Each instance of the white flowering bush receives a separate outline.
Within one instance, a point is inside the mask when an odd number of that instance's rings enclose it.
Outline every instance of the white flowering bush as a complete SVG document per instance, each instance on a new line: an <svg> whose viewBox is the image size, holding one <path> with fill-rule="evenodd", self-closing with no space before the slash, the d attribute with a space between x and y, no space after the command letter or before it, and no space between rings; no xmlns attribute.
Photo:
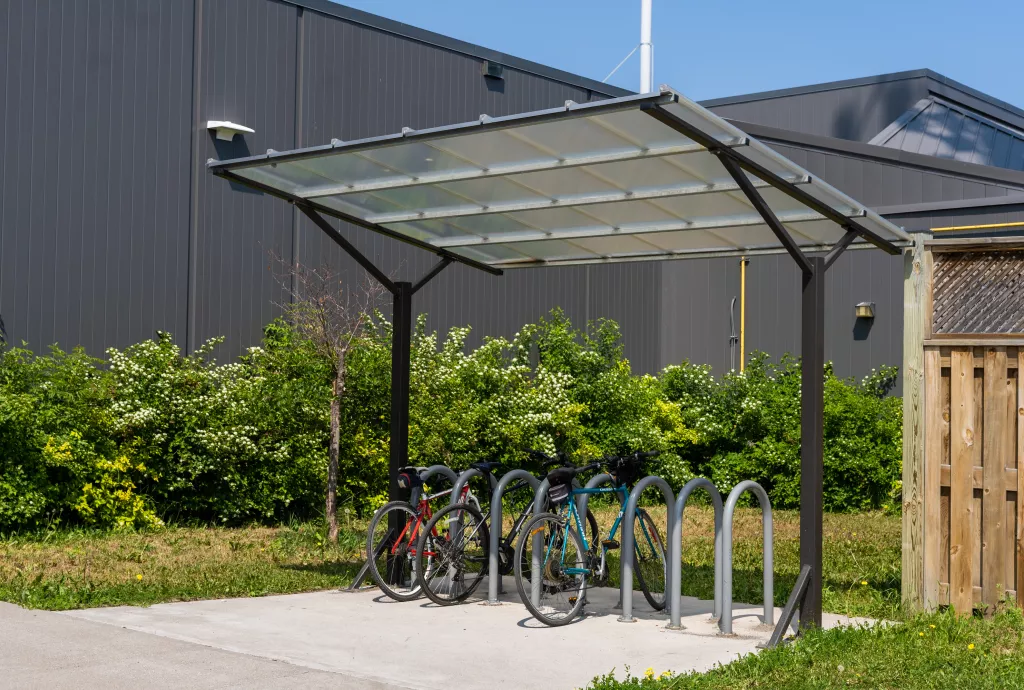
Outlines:
<svg viewBox="0 0 1024 690"><path fill-rule="evenodd" d="M106 363L77 350L38 356L23 348L0 348L0 533L57 522L128 528L159 527L164 521L233 524L320 515L326 483L332 368L312 344L281 319L266 327L263 342L235 362L222 364L210 358L219 338L186 356L166 332L122 350L108 349ZM563 451L576 461L640 450L662 451L644 470L664 477L677 489L694 476L709 476L724 492L745 478L762 482L777 507L797 507L799 502L800 362L787 356L774 365L764 355L754 356L745 371L715 378L708 367L685 363L665 369L658 377L632 374L617 324L604 319L579 330L557 310L508 339L492 338L468 350L469 328L453 328L441 339L418 320L411 351L410 462L420 465L443 464L459 470L480 459L500 460L506 468L529 467L527 450ZM895 383L895 368L883 368L856 384L825 372L825 505L830 511L899 506L901 400L887 395ZM338 503L365 515L386 501L390 430L391 324L378 313L347 357L346 391L342 402Z"/></svg>

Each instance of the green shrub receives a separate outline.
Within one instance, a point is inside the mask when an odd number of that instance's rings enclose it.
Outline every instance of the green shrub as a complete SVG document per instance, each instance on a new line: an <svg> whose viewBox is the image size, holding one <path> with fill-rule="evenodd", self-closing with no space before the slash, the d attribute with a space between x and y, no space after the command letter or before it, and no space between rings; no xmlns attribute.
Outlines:
<svg viewBox="0 0 1024 690"><path fill-rule="evenodd" d="M80 349L37 356L25 348L0 348L0 533L58 521L109 527L152 527L164 521L230 524L314 516L321 512L326 476L332 366L283 319L267 325L261 347L250 348L237 362L220 364L208 356L218 339L185 356L167 332L122 350L109 349L106 362L89 357ZM744 373L713 378L709 367L682 363L654 376L632 374L617 323L604 319L577 330L559 309L508 339L490 338L472 352L465 347L470 328L452 328L442 340L418 319L411 350L410 462L420 465L444 464L458 470L482 458L501 460L508 469L526 464L526 450L563 451L578 460L642 450L662 451L647 469L678 488L695 475L710 477L724 492L744 478L762 482L777 507L795 507L799 504L800 365L790 356L773 365L763 354L754 357ZM901 402L887 395L895 382L895 369L885 368L856 385L825 371L825 508L850 511L899 503ZM349 355L343 410L338 503L365 515L386 501L389 435L391 325L380 314Z"/></svg>
<svg viewBox="0 0 1024 690"><path fill-rule="evenodd" d="M696 431L699 441L684 450L693 473L709 477L723 492L745 479L754 479L766 488L774 506L781 508L799 508L801 367L799 360L787 355L774 365L763 352L754 355L742 374L733 372L715 382L706 366L686 364L665 369L661 378L666 397L679 403L684 413L684 421ZM884 367L858 383L837 378L829 364L824 374L824 505L827 510L898 509L899 502L891 494L902 472L902 400L888 395L896 383L896 367Z"/></svg>

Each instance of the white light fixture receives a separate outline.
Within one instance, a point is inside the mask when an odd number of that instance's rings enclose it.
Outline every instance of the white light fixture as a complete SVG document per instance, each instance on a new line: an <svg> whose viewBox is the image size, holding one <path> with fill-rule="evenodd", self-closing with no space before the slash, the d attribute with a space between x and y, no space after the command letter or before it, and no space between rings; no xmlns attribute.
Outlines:
<svg viewBox="0 0 1024 690"><path fill-rule="evenodd" d="M209 121L207 124L207 130L216 130L216 135L218 139L228 141L232 140L236 134L255 133L255 130L245 126L228 121Z"/></svg>

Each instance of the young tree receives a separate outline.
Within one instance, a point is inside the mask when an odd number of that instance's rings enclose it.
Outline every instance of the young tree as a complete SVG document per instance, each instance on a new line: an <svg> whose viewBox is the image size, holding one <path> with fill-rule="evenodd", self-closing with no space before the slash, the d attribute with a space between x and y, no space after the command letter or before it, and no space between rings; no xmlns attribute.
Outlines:
<svg viewBox="0 0 1024 690"><path fill-rule="evenodd" d="M278 263L286 269L279 281L292 298L290 302L282 305L286 317L301 335L309 340L323 358L331 363L332 393L330 409L330 439L325 511L329 529L328 538L335 543L338 536L337 503L341 414L341 404L346 392L347 358L353 347L372 323L372 314L380 305L387 290L369 275L364 275L359 285L346 285L341 273L325 265L315 269L278 259Z"/></svg>

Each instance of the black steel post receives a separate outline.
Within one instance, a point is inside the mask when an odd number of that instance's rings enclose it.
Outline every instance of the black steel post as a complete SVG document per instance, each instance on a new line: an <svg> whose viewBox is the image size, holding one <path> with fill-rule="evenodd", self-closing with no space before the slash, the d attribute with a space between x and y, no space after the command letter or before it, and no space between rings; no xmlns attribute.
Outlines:
<svg viewBox="0 0 1024 690"><path fill-rule="evenodd" d="M389 477L389 501L406 500L398 484L399 470L408 464L410 372L413 285L409 282L396 282L393 297L392 371L391 392ZM389 516L389 528L394 536L402 532L404 516L397 511L390 511ZM402 559L389 559L389 580L394 583L402 577L400 570Z"/></svg>
<svg viewBox="0 0 1024 690"><path fill-rule="evenodd" d="M801 567L810 567L810 581L800 609L800 628L820 627L822 622L822 529L824 368L824 309L826 264L824 257L808 257L811 271L803 273L802 306L802 350L801 441L800 539Z"/></svg>

